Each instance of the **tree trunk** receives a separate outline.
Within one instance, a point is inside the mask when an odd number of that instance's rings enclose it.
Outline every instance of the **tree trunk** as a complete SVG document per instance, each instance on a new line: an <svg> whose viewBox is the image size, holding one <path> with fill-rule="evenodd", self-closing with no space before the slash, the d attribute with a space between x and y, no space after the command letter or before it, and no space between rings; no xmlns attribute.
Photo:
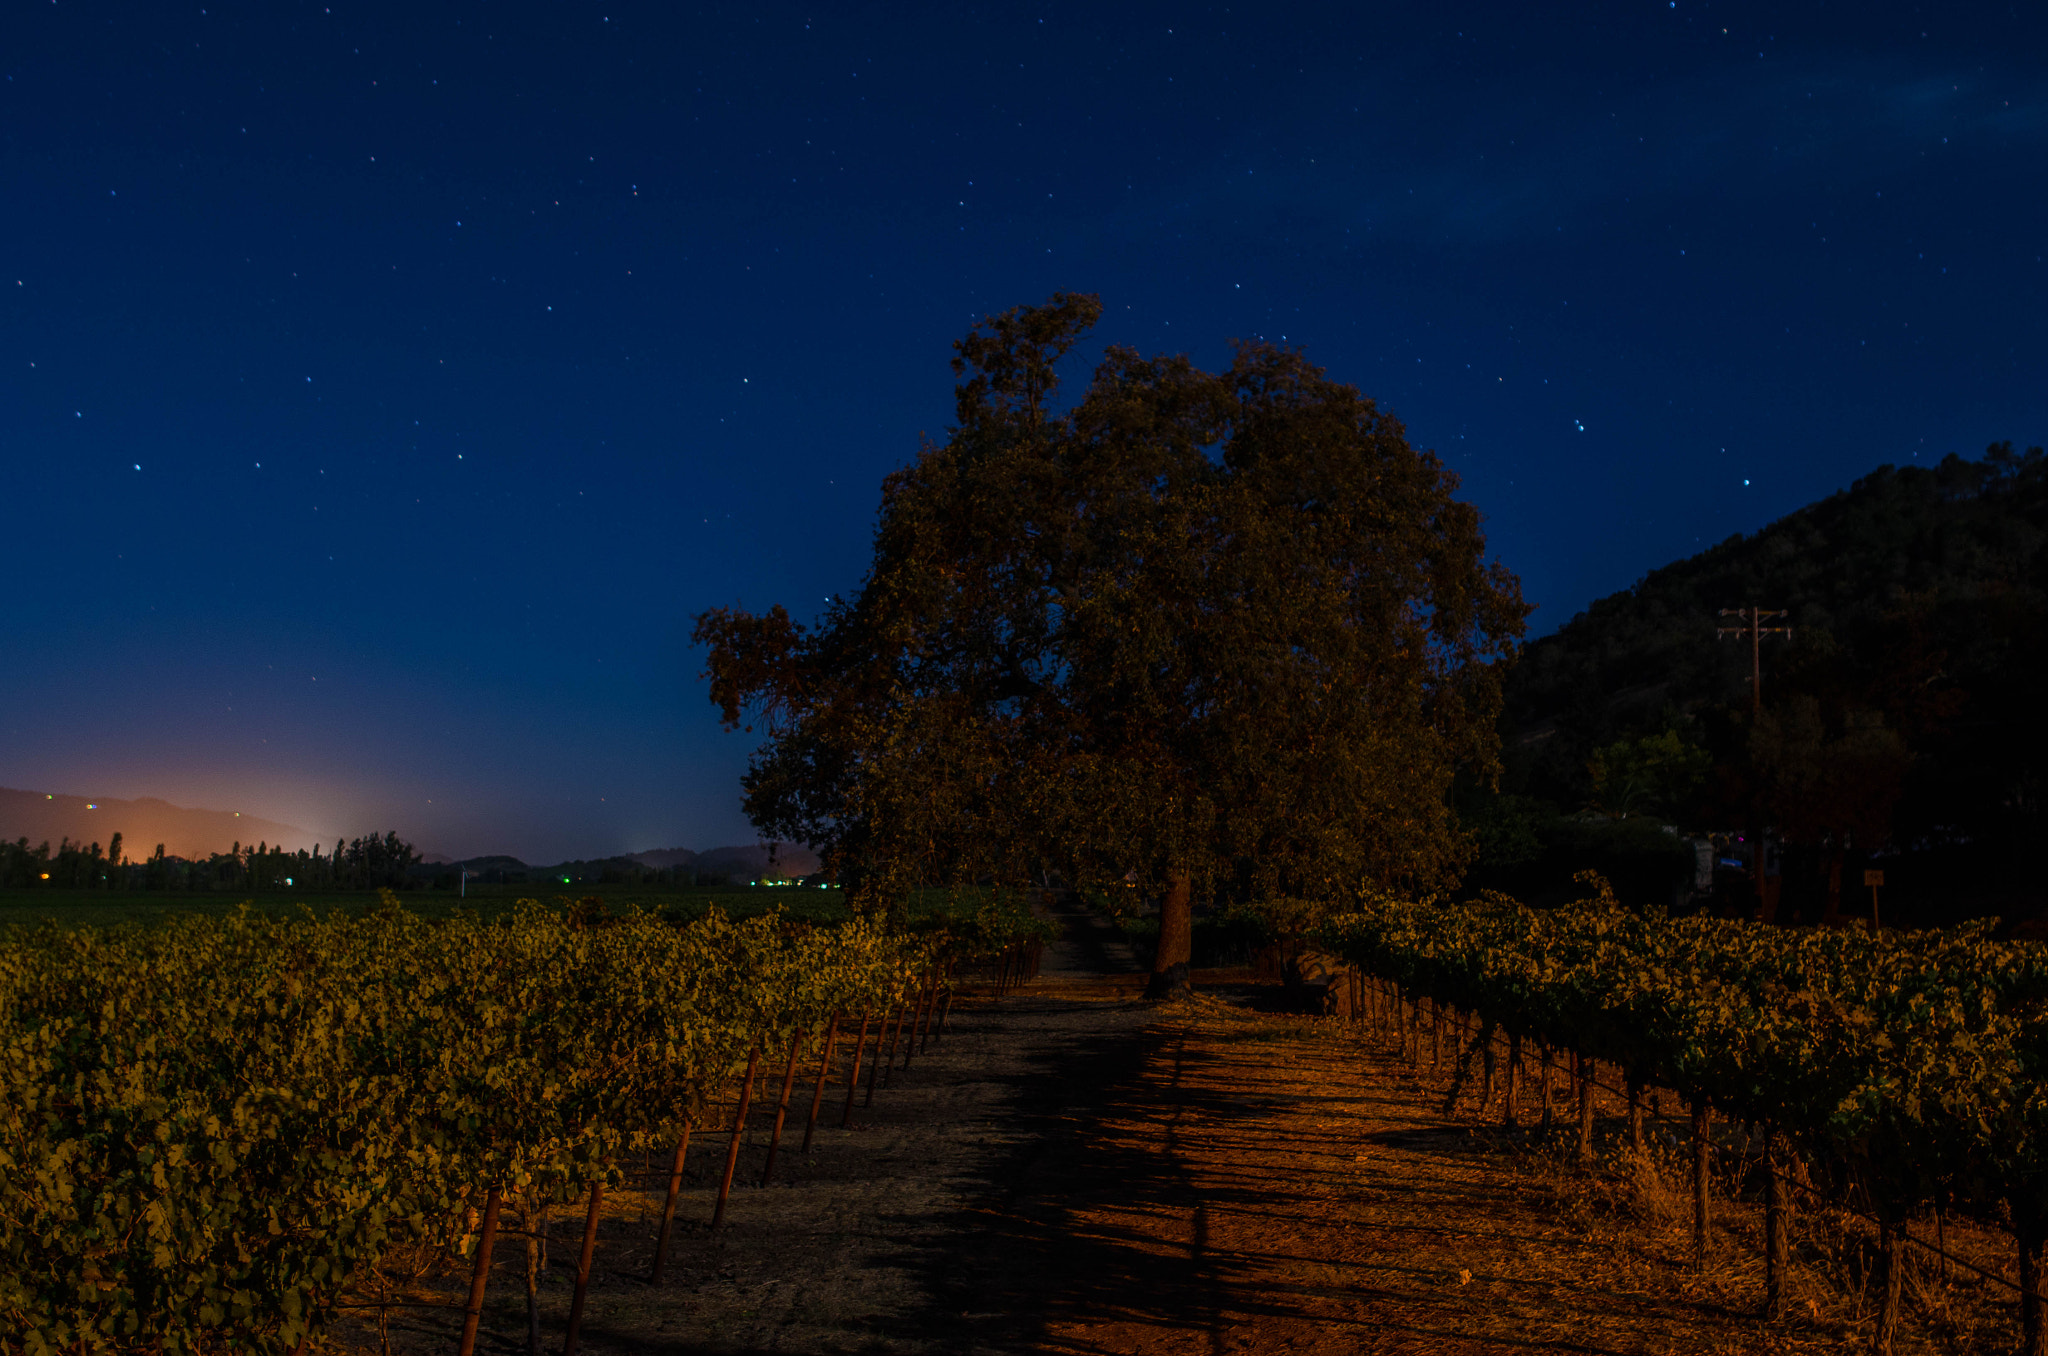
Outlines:
<svg viewBox="0 0 2048 1356"><path fill-rule="evenodd" d="M1169 877L1167 890L1161 905L1159 937L1147 996L1156 998L1187 989L1192 943L1192 888L1190 876L1177 872Z"/></svg>
<svg viewBox="0 0 2048 1356"><path fill-rule="evenodd" d="M1183 872L1169 877L1168 888L1161 907L1159 941L1153 967L1154 973L1161 973L1173 964L1187 964L1191 963L1192 923L1192 890L1190 877Z"/></svg>

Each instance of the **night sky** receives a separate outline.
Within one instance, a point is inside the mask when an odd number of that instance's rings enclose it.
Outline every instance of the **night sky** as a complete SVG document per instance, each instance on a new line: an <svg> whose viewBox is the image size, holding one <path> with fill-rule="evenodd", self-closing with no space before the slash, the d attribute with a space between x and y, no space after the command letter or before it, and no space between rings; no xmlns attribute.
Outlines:
<svg viewBox="0 0 2048 1356"><path fill-rule="evenodd" d="M719 732L688 639L691 615L714 603L811 611L864 570L880 480L950 420L950 344L984 314L1074 288L1103 296L1101 339L1224 365L1232 336L1281 339L1378 399L1457 471L1547 630L1644 572L1836 490L1878 465L2048 440L2048 23L2037 5L1117 6L750 6L691 13L668 5L107 4L10 0L0 21L0 558L11 586L0 685L0 785L241 809L334 836L394 827L430 852L555 858L752 840L736 785L753 739Z"/></svg>

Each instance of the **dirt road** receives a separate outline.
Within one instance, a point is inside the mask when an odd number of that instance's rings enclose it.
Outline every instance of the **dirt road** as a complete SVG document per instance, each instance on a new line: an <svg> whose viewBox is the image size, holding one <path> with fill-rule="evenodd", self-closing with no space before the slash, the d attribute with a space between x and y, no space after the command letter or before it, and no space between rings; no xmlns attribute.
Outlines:
<svg viewBox="0 0 2048 1356"><path fill-rule="evenodd" d="M1435 1115L1440 1093L1353 1027L1249 1010L1261 997L1250 986L1148 1008L1112 935L1076 917L1041 981L1006 999L956 1007L951 1033L885 1088L849 1131L829 1117L811 1156L784 1155L775 1186L736 1190L723 1232L708 1231L717 1139L694 1153L666 1284L646 1283L657 1196L621 1195L603 1222L583 1352L1143 1353L1556 1351L1630 1353L1832 1350L1840 1334L1766 1332L1733 1304L1747 1280L1691 1277L1679 1252L1469 1124ZM527 1350L521 1252L502 1244L480 1350L510 1356ZM557 1218L542 1297L544 1351L559 1351L576 1222ZM391 1317L393 1350L450 1351L457 1316L415 1309ZM759 1175L759 1145L742 1152L741 1182Z"/></svg>

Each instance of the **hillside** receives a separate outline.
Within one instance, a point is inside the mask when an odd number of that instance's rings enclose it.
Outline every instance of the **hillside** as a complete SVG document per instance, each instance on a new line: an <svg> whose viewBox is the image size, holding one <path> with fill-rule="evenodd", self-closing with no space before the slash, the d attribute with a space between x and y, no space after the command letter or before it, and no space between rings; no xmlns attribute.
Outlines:
<svg viewBox="0 0 2048 1356"><path fill-rule="evenodd" d="M1975 462L1952 456L1935 467L1881 467L1848 488L1765 527L1654 571L1528 646L1509 680L1503 724L1506 791L1569 813L1590 807L1704 827L1740 825L1758 797L1789 841L1853 843L1859 851L1968 846L1975 858L2016 853L2039 838L2048 747L2039 692L2048 643L2048 470L2039 448L2019 456L2005 443ZM1784 608L1793 634L1762 640L1764 719L1751 724L1748 640L1716 637L1723 607Z"/></svg>
<svg viewBox="0 0 2048 1356"><path fill-rule="evenodd" d="M261 842L295 851L315 847L316 837L307 830L230 811L183 808L153 797L128 801L0 788L0 842L27 838L32 847L47 841L54 847L67 837L75 842L108 844L115 833L122 835L124 855L132 859L148 856L161 843L169 856L195 859L228 852L234 844L252 845Z"/></svg>
<svg viewBox="0 0 2048 1356"><path fill-rule="evenodd" d="M682 872L687 878L744 881L760 878L797 878L814 874L822 867L815 852L794 843L725 846L699 852L685 848L669 848L599 859L566 861L550 865L529 864L510 856L489 856L416 867L416 876L440 877L454 870L466 870L472 880L493 884L546 883L600 883L652 879L655 872Z"/></svg>

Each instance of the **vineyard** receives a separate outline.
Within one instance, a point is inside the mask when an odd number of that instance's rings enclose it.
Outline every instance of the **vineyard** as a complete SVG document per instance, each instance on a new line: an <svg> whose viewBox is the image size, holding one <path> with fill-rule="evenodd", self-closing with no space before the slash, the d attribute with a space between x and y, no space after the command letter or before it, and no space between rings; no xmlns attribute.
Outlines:
<svg viewBox="0 0 2048 1356"><path fill-rule="evenodd" d="M393 1311L437 1309L432 1331L467 1356L488 1327L503 1350L508 1253L525 1239L528 1350L548 1327L574 1356L589 1301L617 1320L623 1276L648 1305L694 1304L711 1249L731 1245L727 1208L743 1146L753 1144L742 1185L764 1186L826 1126L842 1129L944 1032L965 980L999 994L1035 973L1044 922L979 898L895 934L841 916L607 913L593 901L523 902L501 915L425 917L387 902L366 914L173 918L151 926L14 929L0 949L0 1353L298 1352L373 1342ZM1388 1053L1334 1123L1318 1081L1357 1058L1349 1024L1274 1024L1206 999L1144 1015L1112 988L974 1010L967 1038L985 1059L991 1031L1068 1031L1041 1096L1046 1125L1069 1124L1076 1068L1100 1059L1116 1134L1014 1162L1037 1176L1035 1224L1006 1234L977 1213L955 1256L964 1304L1032 1257L1071 1292L1046 1329L1173 1344L1117 1315L1097 1283L1122 1271L1215 1303L1202 1272L1163 1271L1133 1236L1179 1237L1189 1173L1236 1202L1249 1144L1289 1183L1239 1201L1235 1314L1258 1316L1296 1284L1260 1231L1328 1231L1301 1245L1349 1278L1300 1296L1273 1341L1306 1339L1369 1301L1383 1323L1415 1322L1440 1300L1373 1282L1375 1225L1406 1191L1357 1193L1357 1181L1450 1180L1416 1135L1467 1101L1507 1126L1499 1142L1594 1159L1597 1101L1628 1111L1607 1152L1640 1154L1669 1093L1689 1120L1693 1269L1738 1235L1763 1258L1767 1314L1788 1320L1794 1258L1824 1221L1861 1214L1878 1246L1866 1284L1878 1351L1900 1330L1905 1252L1924 1248L2010 1293L2015 1236L2025 1352L2041 1352L2041 1222L2048 1207L2048 950L1973 929L1921 934L1794 930L1629 912L1603 897L1548 911L1496 897L1469 905L1376 899L1321 926L1347 1011L1416 1068L1414 1120L1390 1119ZM1401 1275L1432 1256L1458 1292L1487 1270L1464 1255L1477 1235L1424 1214L1396 1221ZM779 1258L786 1213L824 1208L785 1193L736 1208ZM1290 1079L1303 1090L1284 1134L1242 1137ZM1487 1322L1571 1324L1505 1289ZM1505 1159L1474 1199L1547 1190ZM551 1210L573 1221L567 1252L545 1276ZM897 1137L833 1138L832 1154L864 1158ZM932 1158L897 1145L902 1182L930 1173ZM1709 1224L1754 1209L1765 1207L1755 1234ZM1667 1331L1698 1330L1697 1309L1665 1309ZM1153 1036L1097 1037L1135 1016ZM659 1287L665 1265L690 1277L679 1297ZM1294 1214L1306 1189L1330 1223ZM1268 1043L1258 1061L1225 1054L1252 1040ZM1950 1257L1942 1238L1990 1239Z"/></svg>
<svg viewBox="0 0 2048 1356"><path fill-rule="evenodd" d="M929 1039L948 1014L958 967L984 961L1003 984L1031 962L1028 922L988 910L978 926L889 935L859 921L809 927L773 914L737 923L716 912L679 926L640 911L602 920L525 901L505 918L425 920L394 906L360 918L185 917L148 928L16 930L0 954L0 1352L298 1351L335 1316L433 1268L474 1261L462 1347L472 1346L500 1213L585 1200L589 1212L569 1332L573 1350L599 1205L629 1155L674 1154L655 1265L659 1273L692 1127L714 1127L720 1088L736 1087L740 1125L763 1069L781 1073L784 1109L801 1060L815 1059L805 1142L839 1063L849 1117L864 1058L872 1097L877 1067ZM740 1143L735 1132L726 1157L719 1215Z"/></svg>
<svg viewBox="0 0 2048 1356"><path fill-rule="evenodd" d="M1581 1110L1580 1152L1591 1152L1592 1080L1601 1061L1621 1072L1636 1144L1641 1145L1644 1096L1653 1086L1674 1090L1692 1109L1697 1240L1705 1251L1713 1116L1741 1123L1743 1141L1762 1145L1769 1308L1779 1310L1788 1258L1789 1194L1825 1188L1873 1216L1880 1230L1879 1347L1887 1350L1898 1319L1903 1255L1916 1219L1960 1212L2012 1228L2018 1239L2025 1351L2043 1349L2041 1256L2048 1187L2048 948L1995 942L1983 926L1925 934L1792 930L1703 918L1670 919L1628 912L1603 899L1543 912L1498 897L1480 906L1381 901L1326 924L1322 941L1363 976L1359 995L1419 1058L1445 1059L1445 1036L1461 1084L1480 1063L1490 1102L1505 1038L1504 1117L1518 1120L1517 1080L1539 1070L1546 1103L1553 1060L1570 1057Z"/></svg>

